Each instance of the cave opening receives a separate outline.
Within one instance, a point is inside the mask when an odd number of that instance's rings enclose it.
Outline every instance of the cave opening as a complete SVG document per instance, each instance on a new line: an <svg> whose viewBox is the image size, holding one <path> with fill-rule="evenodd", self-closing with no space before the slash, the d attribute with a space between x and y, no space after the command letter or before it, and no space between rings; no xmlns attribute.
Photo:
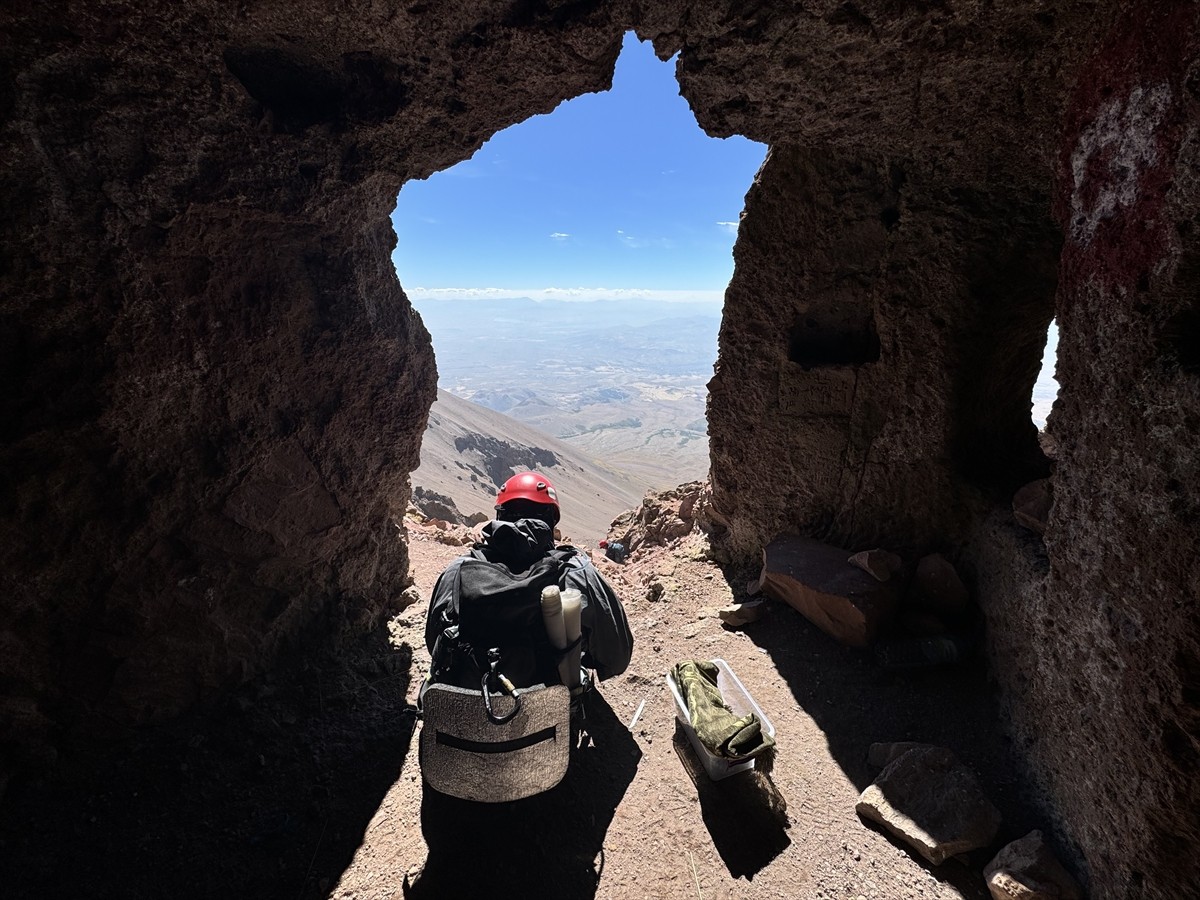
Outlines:
<svg viewBox="0 0 1200 900"><path fill-rule="evenodd" d="M1030 217L1031 227L1022 234L996 234L983 251L969 256L968 315L955 335L956 359L953 371L955 418L952 447L957 470L983 493L1005 502L1023 485L1049 475L1052 468L1039 435L1044 428L1038 412L1049 414L1057 390L1053 382L1053 350L1058 334L1053 325L1061 235L1049 219Z"/></svg>
<svg viewBox="0 0 1200 900"><path fill-rule="evenodd" d="M438 365L439 392L423 441L421 464L411 478L420 495L449 498L463 516L490 514L497 486L513 469L540 468L566 481L559 492L588 499L596 510L570 525L573 536L598 541L615 513L636 506L644 492L707 476L706 386L715 364L724 293L733 271L732 250L747 189L766 154L766 146L738 137L717 140L702 133L674 78L674 63L658 60L650 46L628 33L608 92L579 96L496 134L467 160L402 187L392 219L398 242L393 258L402 286L430 333Z"/></svg>
<svg viewBox="0 0 1200 900"><path fill-rule="evenodd" d="M1031 417L1040 434L1046 432L1049 420L1059 389L1059 384L1056 377L1056 368L1058 337L1058 328L1056 319L1049 324L1039 372L1033 390L1031 400Z"/></svg>

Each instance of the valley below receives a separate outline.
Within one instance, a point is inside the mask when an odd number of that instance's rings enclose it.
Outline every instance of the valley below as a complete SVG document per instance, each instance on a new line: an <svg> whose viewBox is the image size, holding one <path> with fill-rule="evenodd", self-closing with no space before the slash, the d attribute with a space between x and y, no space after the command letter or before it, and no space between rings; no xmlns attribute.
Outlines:
<svg viewBox="0 0 1200 900"><path fill-rule="evenodd" d="M440 389L423 445L421 467L413 475L413 485L452 497L463 513L490 512L496 486L514 468L544 468L566 498L587 496L590 507L583 521L564 521L582 537L599 538L614 515L637 504L643 492L706 477L709 466L705 415L706 386L716 358L720 308L713 304L630 300L578 302L518 298L499 300L431 300L415 303L432 336L438 363ZM483 434L510 450L471 437ZM564 462L560 465L532 450L537 448ZM581 474L588 483L572 491Z"/></svg>

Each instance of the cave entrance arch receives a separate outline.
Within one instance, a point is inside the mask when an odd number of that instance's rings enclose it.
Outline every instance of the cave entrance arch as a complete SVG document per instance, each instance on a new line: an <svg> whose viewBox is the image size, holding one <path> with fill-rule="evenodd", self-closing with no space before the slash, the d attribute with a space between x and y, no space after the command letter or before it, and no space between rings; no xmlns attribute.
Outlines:
<svg viewBox="0 0 1200 900"><path fill-rule="evenodd" d="M559 490L596 506L579 521L564 523L576 538L597 542L617 512L636 506L646 488L664 488L707 475L706 388L716 358L723 294L734 268L731 252L746 191L766 149L743 138L710 139L698 128L668 64L628 33L608 93L583 95L496 134L472 157L401 190L393 220L399 242L393 258L402 284L430 331L439 365L439 400L432 411L420 467L411 477L420 501L449 497L464 516L490 513L496 486L512 469L537 468L567 480Z"/></svg>

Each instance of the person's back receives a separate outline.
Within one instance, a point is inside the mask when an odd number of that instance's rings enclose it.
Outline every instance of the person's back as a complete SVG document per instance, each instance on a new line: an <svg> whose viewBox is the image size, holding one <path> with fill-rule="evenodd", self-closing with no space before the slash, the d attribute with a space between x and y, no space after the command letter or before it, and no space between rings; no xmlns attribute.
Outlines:
<svg viewBox="0 0 1200 900"><path fill-rule="evenodd" d="M502 565L515 576L528 572L540 561L557 557L562 561L562 570L557 582L560 588L575 588L582 593L581 626L582 664L601 680L623 673L631 658L633 639L620 599L586 556L569 547L555 548L553 530L559 518L558 495L547 478L531 471L511 477L500 490L496 503L497 518L483 527L483 540L468 554L452 562L435 585L426 622L426 645L434 656L435 674L438 663L438 642L457 621L463 566L475 558ZM530 638L540 647L546 635L537 633Z"/></svg>
<svg viewBox="0 0 1200 900"><path fill-rule="evenodd" d="M497 518L483 528L483 541L444 570L433 590L426 625L426 643L432 658L431 672L420 693L424 719L420 740L422 772L427 784L438 792L473 801L506 802L551 789L561 781L569 764L572 722L577 722L591 679L573 663L579 651L582 670L593 669L600 680L623 673L631 659L633 640L621 602L587 557L570 547L554 546L554 529L559 513L557 495L549 481L535 472L509 478L497 497ZM559 626L552 642L550 625L565 626L564 600L570 587L579 591L579 637L562 639L575 631Z"/></svg>

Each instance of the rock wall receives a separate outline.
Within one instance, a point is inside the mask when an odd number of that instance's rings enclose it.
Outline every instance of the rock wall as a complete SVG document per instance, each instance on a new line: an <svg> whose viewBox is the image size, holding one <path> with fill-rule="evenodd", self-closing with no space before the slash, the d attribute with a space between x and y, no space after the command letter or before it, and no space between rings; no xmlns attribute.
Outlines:
<svg viewBox="0 0 1200 900"><path fill-rule="evenodd" d="M0 365L3 373L0 532L0 768L45 762L64 735L144 722L217 698L233 684L295 656L300 643L326 643L370 627L398 606L408 572L401 522L437 375L428 336L400 288L389 257L396 241L388 220L401 184L468 157L491 133L568 97L609 86L622 30L580 14L567 37L559 14L528 5L448 4L440 12L368 2L336 15L325 4L111 3L8 4L0 15L3 194Z"/></svg>
<svg viewBox="0 0 1200 900"><path fill-rule="evenodd" d="M1195 864L1200 831L1200 572L1194 562L1200 526L1200 459L1196 437L1200 424L1200 272L1196 234L1200 162L1196 9L1192 5L1134 3L1094 55L1071 98L1059 161L1057 211L1066 237L1057 306L1060 335L1057 376L1062 388L1048 427L1059 449L1052 507L1044 541L1013 535L1009 517L1000 515L978 539L975 550L991 627L992 659L1019 739L1052 798L1056 816L1087 857L1093 886L1104 896L1175 897L1200 895L1200 873Z"/></svg>
<svg viewBox="0 0 1200 900"><path fill-rule="evenodd" d="M747 200L711 392L712 494L705 507L722 524L725 549L744 560L777 532L790 529L851 545L952 549L968 542L999 681L1052 816L1097 896L1186 896L1196 843L1198 642L1195 566L1200 319L1196 294L1196 6L1167 0L881 0L747 3L557 0L391 3L87 3L10 3L0 15L0 237L0 464L6 473L0 507L0 768L45 762L57 742L180 712L296 655L296 648L368 629L395 607L407 577L401 519L436 376L428 339L392 271L389 217L399 186L466 158L492 133L583 92L607 88L624 30L633 28L666 58L677 51L680 88L711 135L745 134L773 148ZM1047 471L1027 409L1050 316L1060 320L1057 500L1043 544L1013 538L1001 511L1015 486Z"/></svg>
<svg viewBox="0 0 1200 900"><path fill-rule="evenodd" d="M1029 416L1029 402L1053 308L1058 239L1047 207L947 183L913 160L861 160L787 145L774 147L749 195L735 253L737 268L726 297L718 370L708 388L713 494L709 515L728 527L727 543L736 556L751 557L783 529L814 536L856 549L884 545L911 552L964 539L988 496L1005 495L1048 470Z"/></svg>

